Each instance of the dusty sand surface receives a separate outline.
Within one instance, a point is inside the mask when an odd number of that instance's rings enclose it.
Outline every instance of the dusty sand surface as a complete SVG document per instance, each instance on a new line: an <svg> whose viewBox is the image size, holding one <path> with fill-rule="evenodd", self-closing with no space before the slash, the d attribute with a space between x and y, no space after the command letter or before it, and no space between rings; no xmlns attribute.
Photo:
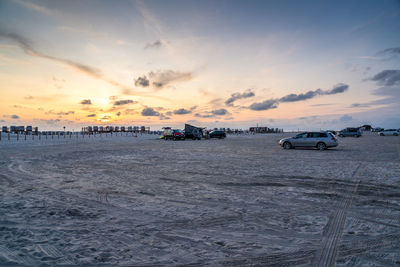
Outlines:
<svg viewBox="0 0 400 267"><path fill-rule="evenodd" d="M359 138L341 138L339 147L325 151L306 149L284 150L277 145L278 140L288 134L250 136L229 136L226 140L178 141L162 141L153 136L86 139L8 142L3 138L0 145L0 265L142 265L147 266L164 265L263 266L268 265L291 266L295 265L314 266L344 265L400 266L400 137L382 137L370 134Z"/></svg>

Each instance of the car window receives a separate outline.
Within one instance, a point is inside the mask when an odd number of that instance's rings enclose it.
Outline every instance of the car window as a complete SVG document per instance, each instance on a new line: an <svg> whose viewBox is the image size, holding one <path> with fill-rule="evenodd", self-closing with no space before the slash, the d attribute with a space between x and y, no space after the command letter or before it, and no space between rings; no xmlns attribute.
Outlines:
<svg viewBox="0 0 400 267"><path fill-rule="evenodd" d="M327 134L328 133L319 133L319 137L328 137Z"/></svg>
<svg viewBox="0 0 400 267"><path fill-rule="evenodd" d="M307 138L307 133L301 133L303 134L299 134L295 137L300 138Z"/></svg>

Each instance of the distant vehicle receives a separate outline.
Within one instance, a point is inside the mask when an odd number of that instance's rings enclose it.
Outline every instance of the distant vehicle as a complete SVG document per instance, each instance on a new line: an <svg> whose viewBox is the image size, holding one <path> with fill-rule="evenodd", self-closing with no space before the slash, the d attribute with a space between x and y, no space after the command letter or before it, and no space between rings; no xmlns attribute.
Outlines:
<svg viewBox="0 0 400 267"><path fill-rule="evenodd" d="M379 135L382 136L390 136L390 135L394 136L398 136L400 133L398 130L394 129L386 129L384 130L379 132Z"/></svg>
<svg viewBox="0 0 400 267"><path fill-rule="evenodd" d="M173 131L172 129L173 139L174 140L185 140L185 135L184 131L178 129L174 129Z"/></svg>
<svg viewBox="0 0 400 267"><path fill-rule="evenodd" d="M339 133L339 137L361 137L362 135L362 134L359 128L348 128L341 130Z"/></svg>
<svg viewBox="0 0 400 267"><path fill-rule="evenodd" d="M184 129L185 134L185 138L190 138L194 140L201 140L203 136L203 129L199 127L197 127L187 124L185 124L185 131Z"/></svg>
<svg viewBox="0 0 400 267"><path fill-rule="evenodd" d="M174 130L170 127L165 127L163 133L163 139L166 140L174 140Z"/></svg>
<svg viewBox="0 0 400 267"><path fill-rule="evenodd" d="M385 130L382 128L378 127L376 128L372 128L372 130L370 131L375 132L379 132Z"/></svg>
<svg viewBox="0 0 400 267"><path fill-rule="evenodd" d="M221 138L226 138L226 134L224 131L216 130L215 130L209 133L209 135L210 138L218 138L223 139Z"/></svg>
<svg viewBox="0 0 400 267"><path fill-rule="evenodd" d="M338 141L336 137L332 133L328 132L304 132L299 134L294 137L281 139L278 144L285 149L289 149L299 147L313 147L319 150L324 150L328 148L338 146Z"/></svg>
<svg viewBox="0 0 400 267"><path fill-rule="evenodd" d="M335 135L337 135L337 132L333 130L327 130L327 132L330 132L334 134Z"/></svg>
<svg viewBox="0 0 400 267"><path fill-rule="evenodd" d="M2 132L8 133L9 130L7 126L3 126L2 128Z"/></svg>

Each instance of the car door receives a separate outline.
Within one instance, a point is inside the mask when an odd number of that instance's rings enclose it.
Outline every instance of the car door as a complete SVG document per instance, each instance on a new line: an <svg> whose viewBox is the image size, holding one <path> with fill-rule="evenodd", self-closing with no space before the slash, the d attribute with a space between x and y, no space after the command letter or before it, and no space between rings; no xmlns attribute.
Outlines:
<svg viewBox="0 0 400 267"><path fill-rule="evenodd" d="M298 134L294 139L293 137L294 146L301 147L306 146L307 140L307 133L301 133L303 134Z"/></svg>
<svg viewBox="0 0 400 267"><path fill-rule="evenodd" d="M306 146L309 147L315 147L318 142L319 138L319 133L312 132L307 134Z"/></svg>

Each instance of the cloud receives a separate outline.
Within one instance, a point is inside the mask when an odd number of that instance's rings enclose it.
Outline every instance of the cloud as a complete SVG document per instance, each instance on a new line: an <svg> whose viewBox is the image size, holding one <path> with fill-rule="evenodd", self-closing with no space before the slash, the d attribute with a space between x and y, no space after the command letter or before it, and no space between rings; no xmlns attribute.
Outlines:
<svg viewBox="0 0 400 267"><path fill-rule="evenodd" d="M259 111L265 110L274 109L278 107L279 103L292 102L303 101L314 98L318 96L326 95L330 95L342 93L348 90L349 86L343 83L339 83L334 86L331 90L323 90L321 89L311 90L305 93L297 94L292 93L278 99L271 99L256 103L251 104L248 108L252 110Z"/></svg>
<svg viewBox="0 0 400 267"><path fill-rule="evenodd" d="M42 6L37 4L30 1L22 1L18 0L16 2L22 5L27 8L31 9L46 15L49 16L59 16L63 13L61 13L59 11Z"/></svg>
<svg viewBox="0 0 400 267"><path fill-rule="evenodd" d="M70 111L64 112L60 111L62 112L57 112L53 114L58 115L60 116L74 114L75 112L74 111Z"/></svg>
<svg viewBox="0 0 400 267"><path fill-rule="evenodd" d="M92 103L90 99L85 99L81 101L80 104L85 105L91 105Z"/></svg>
<svg viewBox="0 0 400 267"><path fill-rule="evenodd" d="M348 90L349 87L350 86L342 83L338 83L340 84L335 85L333 89L325 91L322 91L322 95L330 95L335 94L342 93Z"/></svg>
<svg viewBox="0 0 400 267"><path fill-rule="evenodd" d="M187 81L192 79L192 73L188 72L181 72L169 70L163 70L165 71L160 71L150 72L146 75L139 77L135 80L135 86L147 87L151 85L153 89L158 90L163 88L169 85L176 83L176 82Z"/></svg>
<svg viewBox="0 0 400 267"><path fill-rule="evenodd" d="M139 77L133 81L136 81L134 82L135 86L146 87L148 87L150 83L150 82L147 78L145 74L143 77Z"/></svg>
<svg viewBox="0 0 400 267"><path fill-rule="evenodd" d="M371 93L374 95L384 97L379 99L374 100L364 103L355 103L350 106L350 108L355 108L359 107L361 108L365 107L386 106L392 105L396 106L396 107L400 105L400 88L396 86L384 86L386 87L381 87L376 89Z"/></svg>
<svg viewBox="0 0 400 267"><path fill-rule="evenodd" d="M45 113L45 114L49 114L53 115L64 116L70 115L75 113L75 111L70 111L62 112L64 111L56 112L54 110L50 110L46 112Z"/></svg>
<svg viewBox="0 0 400 267"><path fill-rule="evenodd" d="M228 113L226 109L217 109L219 110L215 110L211 111L212 114L217 115L226 115Z"/></svg>
<svg viewBox="0 0 400 267"><path fill-rule="evenodd" d="M88 117L96 117L96 114L90 114L88 115L86 116Z"/></svg>
<svg viewBox="0 0 400 267"><path fill-rule="evenodd" d="M160 113L156 111L152 108L144 108L141 113L142 116L160 116Z"/></svg>
<svg viewBox="0 0 400 267"><path fill-rule="evenodd" d="M174 109L173 114L178 115L183 115L192 113L192 110L187 110L183 108L179 109L175 110Z"/></svg>
<svg viewBox="0 0 400 267"><path fill-rule="evenodd" d="M396 47L392 48L388 48L378 52L378 54L387 55L392 55L397 56L395 55L400 55L400 47Z"/></svg>
<svg viewBox="0 0 400 267"><path fill-rule="evenodd" d="M255 96L255 94L251 91L249 90L243 93L233 93L230 98L225 101L225 104L229 106L233 106L233 103L237 100L241 99L248 98Z"/></svg>
<svg viewBox="0 0 400 267"><path fill-rule="evenodd" d="M261 111L266 110L273 109L277 108L278 104L278 101L273 99L269 99L271 100L266 100L262 102L250 104L249 109L257 111Z"/></svg>
<svg viewBox="0 0 400 267"><path fill-rule="evenodd" d="M18 119L21 118L17 115L3 115L4 118Z"/></svg>
<svg viewBox="0 0 400 267"><path fill-rule="evenodd" d="M192 79L192 74L188 72L178 72L170 70L166 70L164 71L150 72L149 75L150 80L154 81L152 83L155 88L160 89L170 84L180 81L187 81Z"/></svg>
<svg viewBox="0 0 400 267"><path fill-rule="evenodd" d="M145 49L149 49L153 48L157 49L161 47L163 44L164 43L160 40L156 40L155 42L147 44L144 48Z"/></svg>
<svg viewBox="0 0 400 267"><path fill-rule="evenodd" d="M369 107L372 105L368 103L354 103L349 106L353 108L356 107Z"/></svg>
<svg viewBox="0 0 400 267"><path fill-rule="evenodd" d="M130 100L119 100L114 102L114 106L118 106L137 103L136 101Z"/></svg>
<svg viewBox="0 0 400 267"><path fill-rule="evenodd" d="M195 117L208 118L216 117L217 116L230 115L230 113L225 109L216 109L218 110L214 110L210 111L204 113L206 114L202 114L198 113L194 114Z"/></svg>
<svg viewBox="0 0 400 267"><path fill-rule="evenodd" d="M163 115L165 114L160 114L159 116L160 120L170 120L170 117Z"/></svg>
<svg viewBox="0 0 400 267"><path fill-rule="evenodd" d="M111 116L105 115L99 120L104 120L102 121L107 120L111 119Z"/></svg>
<svg viewBox="0 0 400 267"><path fill-rule="evenodd" d="M11 40L17 44L25 53L34 57L42 58L57 62L69 67L75 70L90 76L97 79L101 80L121 89L124 94L134 95L139 96L145 97L162 99L162 97L151 95L144 93L136 92L132 92L131 88L123 85L115 80L109 78L104 75L100 69L78 62L67 59L62 58L53 56L37 51L32 45L31 41L20 35L14 33L6 32L0 30L0 37L6 38ZM166 100L165 98L162 100Z"/></svg>
<svg viewBox="0 0 400 267"><path fill-rule="evenodd" d="M41 120L43 121L50 125L54 125L61 121L60 119L50 119L48 120Z"/></svg>
<svg viewBox="0 0 400 267"><path fill-rule="evenodd" d="M302 94L290 94L283 97L278 100L280 102L294 102L301 101L313 98L318 95L320 95L322 91L321 89L316 89L318 90L312 91L311 90L306 93Z"/></svg>
<svg viewBox="0 0 400 267"><path fill-rule="evenodd" d="M383 70L372 77L370 80L374 81L381 85L386 86L400 85L400 70Z"/></svg>
<svg viewBox="0 0 400 267"><path fill-rule="evenodd" d="M33 46L30 40L29 40L24 37L14 33L9 33L0 31L0 37L4 37L12 40L18 44L24 51L26 53L32 56L43 58L58 62L69 66L77 70L96 78L103 79L109 82L111 81L104 79L103 75L99 69L77 62L67 59L51 56L44 53L38 52Z"/></svg>
<svg viewBox="0 0 400 267"><path fill-rule="evenodd" d="M314 107L325 106L329 106L334 104L326 103L321 103L319 104L315 104L309 105Z"/></svg>

